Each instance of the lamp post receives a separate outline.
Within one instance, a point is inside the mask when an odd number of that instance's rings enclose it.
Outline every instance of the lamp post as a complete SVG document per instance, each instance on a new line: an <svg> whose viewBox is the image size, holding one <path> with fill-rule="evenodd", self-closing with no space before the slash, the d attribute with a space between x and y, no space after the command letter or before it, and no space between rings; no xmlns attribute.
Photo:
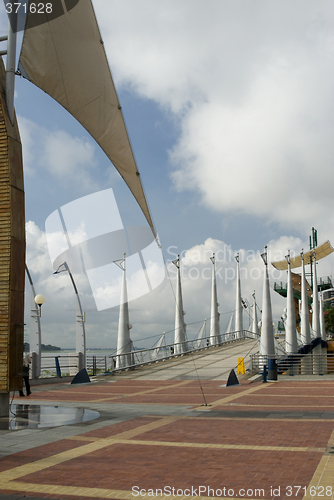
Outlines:
<svg viewBox="0 0 334 500"><path fill-rule="evenodd" d="M68 265L66 261L58 267L57 271L52 274L59 274L62 272L68 272L71 281L74 289L77 301L76 314L76 351L78 355L78 371L86 367L86 346L85 323L85 313L83 312L79 295L73 276Z"/></svg>
<svg viewBox="0 0 334 500"><path fill-rule="evenodd" d="M35 301L36 294L33 282L28 268L26 264L26 271L30 285L31 289L31 294L30 325L30 349L32 361L31 366L32 379L39 378L41 373L41 330L40 311L38 306Z"/></svg>

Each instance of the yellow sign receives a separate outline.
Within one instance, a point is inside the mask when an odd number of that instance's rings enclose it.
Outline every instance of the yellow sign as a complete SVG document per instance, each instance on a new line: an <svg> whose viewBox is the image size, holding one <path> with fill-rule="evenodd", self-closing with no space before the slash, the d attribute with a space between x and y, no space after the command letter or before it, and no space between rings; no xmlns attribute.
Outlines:
<svg viewBox="0 0 334 500"><path fill-rule="evenodd" d="M237 374L245 374L245 368L244 361L243 357L239 357L238 360Z"/></svg>

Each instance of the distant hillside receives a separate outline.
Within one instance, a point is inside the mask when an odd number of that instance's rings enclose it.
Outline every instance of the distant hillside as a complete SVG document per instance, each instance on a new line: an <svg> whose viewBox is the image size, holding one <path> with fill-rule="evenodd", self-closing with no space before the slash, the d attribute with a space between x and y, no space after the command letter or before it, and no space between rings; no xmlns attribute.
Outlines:
<svg viewBox="0 0 334 500"><path fill-rule="evenodd" d="M41 344L41 352L59 351L63 350L59 347L55 346L48 344L49 345ZM24 350L25 352L29 352L30 350L30 344L26 342L24 342Z"/></svg>

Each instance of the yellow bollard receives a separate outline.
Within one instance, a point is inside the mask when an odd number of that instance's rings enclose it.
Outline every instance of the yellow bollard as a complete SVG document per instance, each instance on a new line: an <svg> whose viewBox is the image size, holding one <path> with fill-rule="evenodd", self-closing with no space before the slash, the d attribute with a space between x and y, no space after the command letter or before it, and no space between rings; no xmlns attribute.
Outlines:
<svg viewBox="0 0 334 500"><path fill-rule="evenodd" d="M243 357L239 357L238 360L237 374L245 374L245 368L244 361Z"/></svg>

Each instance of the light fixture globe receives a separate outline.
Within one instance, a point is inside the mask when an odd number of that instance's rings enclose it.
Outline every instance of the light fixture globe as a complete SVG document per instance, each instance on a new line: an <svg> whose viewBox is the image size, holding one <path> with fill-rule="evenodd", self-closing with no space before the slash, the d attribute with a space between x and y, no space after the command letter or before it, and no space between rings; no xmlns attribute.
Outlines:
<svg viewBox="0 0 334 500"><path fill-rule="evenodd" d="M37 295L36 295L34 300L37 305L41 307L45 301L45 297L43 295L39 294Z"/></svg>

